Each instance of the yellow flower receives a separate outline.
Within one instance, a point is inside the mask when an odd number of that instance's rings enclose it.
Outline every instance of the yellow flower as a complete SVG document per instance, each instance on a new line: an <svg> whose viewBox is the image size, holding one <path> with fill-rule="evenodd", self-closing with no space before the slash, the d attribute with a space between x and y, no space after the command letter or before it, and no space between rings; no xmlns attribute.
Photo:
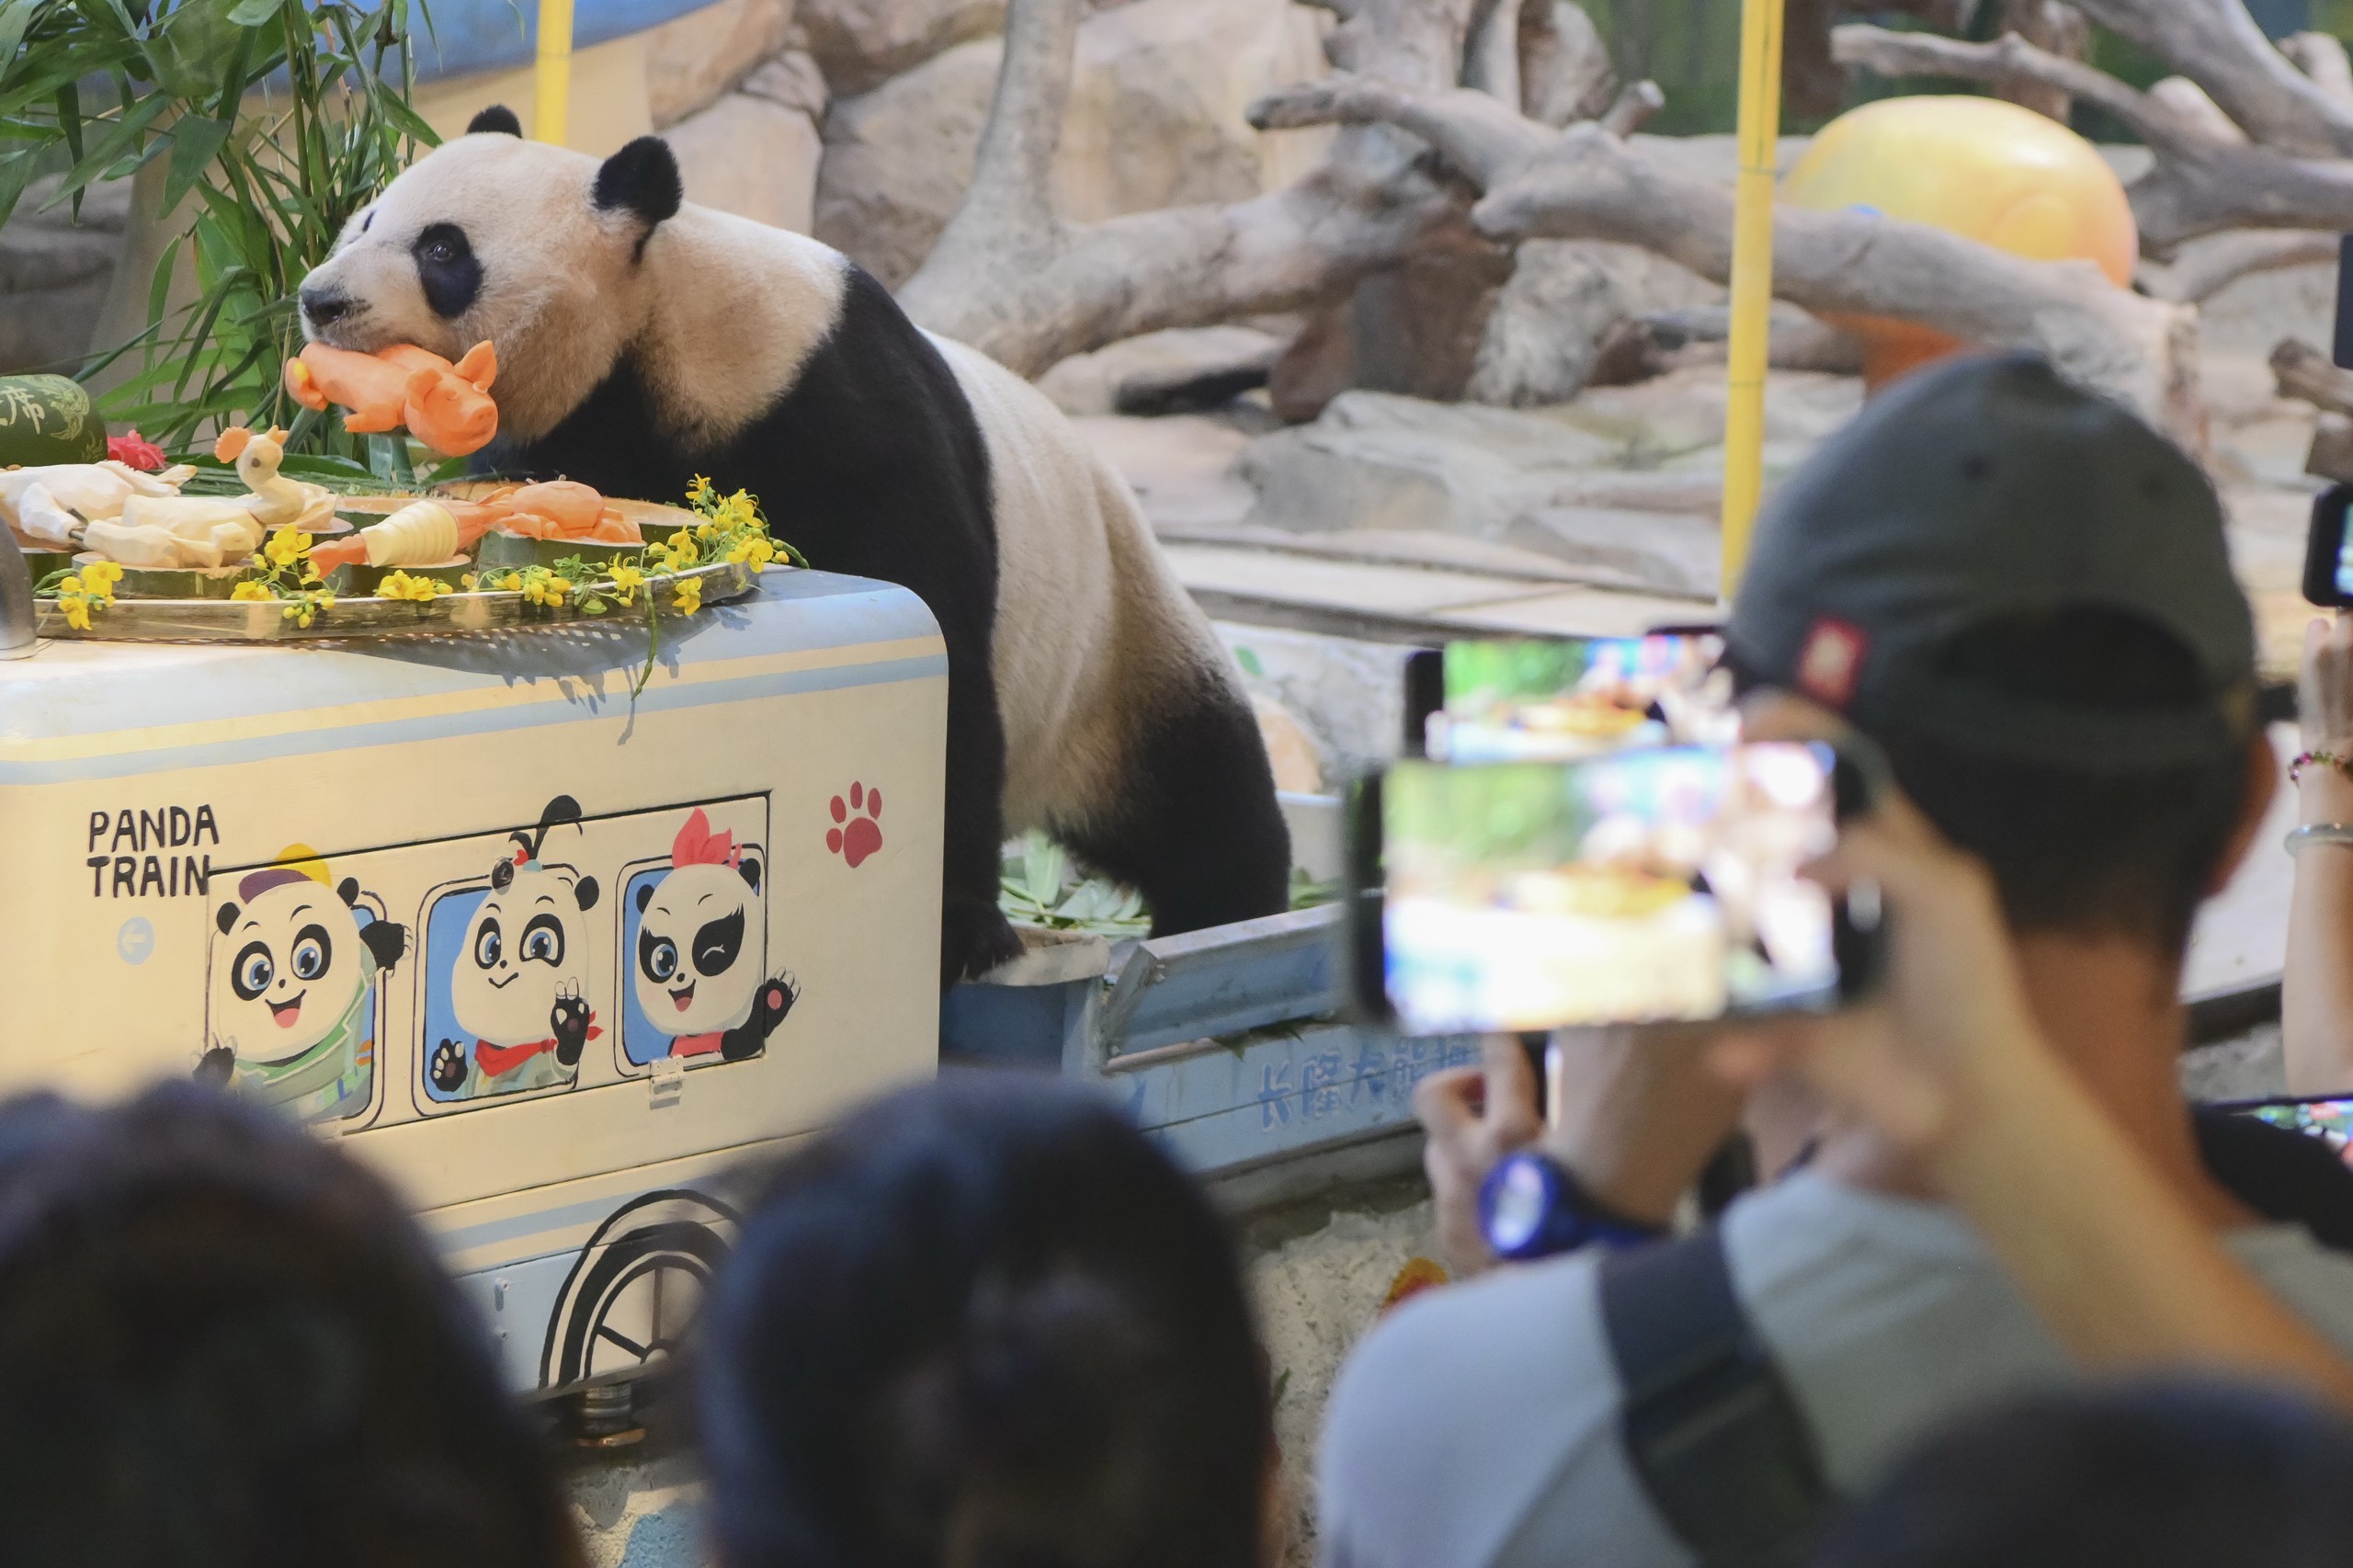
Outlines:
<svg viewBox="0 0 2353 1568"><path fill-rule="evenodd" d="M258 601L271 599L274 596L266 585L254 581L243 581L234 585L232 590L232 599L239 601Z"/></svg>
<svg viewBox="0 0 2353 1568"><path fill-rule="evenodd" d="M699 557L699 551L693 534L688 528L679 528L666 542L667 551L675 566L693 563Z"/></svg>
<svg viewBox="0 0 2353 1568"><path fill-rule="evenodd" d="M618 601L625 606L632 603L636 594L643 585L645 580L643 572L639 568L628 565L616 565L610 576Z"/></svg>
<svg viewBox="0 0 2353 1568"><path fill-rule="evenodd" d="M708 542L714 539L720 530L719 524L715 521L706 521L698 525L694 531L699 540Z"/></svg>
<svg viewBox="0 0 2353 1568"><path fill-rule="evenodd" d="M87 600L78 596L61 595L59 602L69 626L77 631L89 631L91 623Z"/></svg>
<svg viewBox="0 0 2353 1568"><path fill-rule="evenodd" d="M687 492L687 497L690 505L699 506L710 501L713 494L713 488L708 477L697 474L692 479Z"/></svg>
<svg viewBox="0 0 2353 1568"><path fill-rule="evenodd" d="M508 573L499 585L503 590L511 592L522 590L523 579L518 573Z"/></svg>
<svg viewBox="0 0 2353 1568"><path fill-rule="evenodd" d="M462 590L471 594L478 591L478 574L470 573L464 574L461 578Z"/></svg>
<svg viewBox="0 0 2353 1568"><path fill-rule="evenodd" d="M267 558L280 569L290 567L302 558L312 545L312 537L289 526L278 528L271 537L266 548Z"/></svg>
<svg viewBox="0 0 2353 1568"><path fill-rule="evenodd" d="M59 594L61 597L81 594L84 590L83 581L79 574L66 575L57 585Z"/></svg>
<svg viewBox="0 0 2353 1568"><path fill-rule="evenodd" d="M700 579L688 579L675 585L673 608L680 614L694 614L700 608L701 583Z"/></svg>
<svg viewBox="0 0 2353 1568"><path fill-rule="evenodd" d="M95 561L81 567L78 575L84 586L83 591L108 600L113 597L113 586L123 577L123 568L118 563L108 561Z"/></svg>
<svg viewBox="0 0 2353 1568"><path fill-rule="evenodd" d="M431 577L411 576L403 572L395 571L385 577L380 585L380 595L386 598L428 604L437 598L452 591L449 584Z"/></svg>

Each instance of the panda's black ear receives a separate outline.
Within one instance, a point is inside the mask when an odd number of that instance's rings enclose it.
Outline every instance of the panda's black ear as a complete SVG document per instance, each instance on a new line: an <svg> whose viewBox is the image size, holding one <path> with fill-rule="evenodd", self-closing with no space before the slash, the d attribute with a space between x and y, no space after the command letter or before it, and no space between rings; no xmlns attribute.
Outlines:
<svg viewBox="0 0 2353 1568"><path fill-rule="evenodd" d="M361 890L356 878L347 878L336 887L337 895L347 906L356 906Z"/></svg>
<svg viewBox="0 0 2353 1568"><path fill-rule="evenodd" d="M654 884L647 882L640 885L636 891L634 902L638 913L642 915L649 904L654 892Z"/></svg>
<svg viewBox="0 0 2353 1568"><path fill-rule="evenodd" d="M746 857L740 861L737 869L752 892L756 892L760 885L761 869L758 860Z"/></svg>
<svg viewBox="0 0 2353 1568"><path fill-rule="evenodd" d="M216 915L216 925L221 934L227 935L233 926L240 911L240 905L232 903L222 905Z"/></svg>
<svg viewBox="0 0 2353 1568"><path fill-rule="evenodd" d="M584 876L579 881L575 892L579 908L584 912L593 907L598 900L600 889L597 879L592 876Z"/></svg>
<svg viewBox="0 0 2353 1568"><path fill-rule="evenodd" d="M602 163L594 186L594 202L600 210L631 211L642 220L649 230L676 214L683 199L682 179L675 155L664 140L648 134L630 142Z"/></svg>
<svg viewBox="0 0 2353 1568"><path fill-rule="evenodd" d="M493 105L478 112L468 123L465 133L500 133L520 138L523 131L515 112L504 105Z"/></svg>

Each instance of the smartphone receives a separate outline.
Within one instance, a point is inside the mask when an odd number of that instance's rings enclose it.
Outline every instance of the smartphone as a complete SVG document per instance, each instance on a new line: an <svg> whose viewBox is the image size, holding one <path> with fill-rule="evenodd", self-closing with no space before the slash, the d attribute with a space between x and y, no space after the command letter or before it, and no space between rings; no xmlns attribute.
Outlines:
<svg viewBox="0 0 2353 1568"><path fill-rule="evenodd" d="M1408 755L1460 763L1572 760L1629 747L1677 744L1727 744L1738 737L1730 672L1722 665L1723 641L1711 628L1634 637L1464 641L1415 654L1407 665Z"/></svg>
<svg viewBox="0 0 2353 1568"><path fill-rule="evenodd" d="M2250 1115L2281 1128L2313 1136L2325 1143L2348 1164L2353 1164L2353 1097L2340 1096L2312 1098L2287 1097L2217 1103L2211 1108Z"/></svg>
<svg viewBox="0 0 2353 1568"><path fill-rule="evenodd" d="M1351 1001L1363 1016L1411 1034L1545 1030L1572 1027L1732 1018L1788 1011L1829 1011L1868 990L1879 972L1882 936L1872 890L1836 902L1799 871L1835 843L1840 814L1867 807L1884 767L1866 754L1808 742L1631 750L1576 761L1450 764L1410 758L1360 782L1351 794L1347 920Z"/></svg>
<svg viewBox="0 0 2353 1568"><path fill-rule="evenodd" d="M2348 505L2353 503L2353 486L2338 483L2322 492L2313 501L2303 572L2302 592L2309 602L2321 607L2353 606L2353 558L2348 558L2346 539Z"/></svg>

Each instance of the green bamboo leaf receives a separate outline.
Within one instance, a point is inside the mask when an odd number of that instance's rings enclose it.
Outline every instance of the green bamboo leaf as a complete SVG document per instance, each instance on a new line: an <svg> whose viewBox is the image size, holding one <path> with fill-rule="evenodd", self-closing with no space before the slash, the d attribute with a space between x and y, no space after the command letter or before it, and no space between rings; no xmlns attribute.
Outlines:
<svg viewBox="0 0 2353 1568"><path fill-rule="evenodd" d="M203 175L230 136L233 123L228 119L182 119L172 128L172 159L162 199L162 209L167 212L176 207Z"/></svg>
<svg viewBox="0 0 2353 1568"><path fill-rule="evenodd" d="M6 222L38 168L39 148L7 153L0 158L0 223Z"/></svg>
<svg viewBox="0 0 2353 1568"><path fill-rule="evenodd" d="M227 20L237 26L248 28L257 27L278 17L280 10L280 0L241 0L227 12Z"/></svg>
<svg viewBox="0 0 2353 1568"><path fill-rule="evenodd" d="M78 154L74 165L63 178L59 191L46 206L55 207L60 199L71 197L76 203L88 183L108 172L144 135L159 115L171 107L170 100L157 94L142 101L132 112L118 120L98 120L88 123L108 128L85 155Z"/></svg>
<svg viewBox="0 0 2353 1568"><path fill-rule="evenodd" d="M0 73L5 73L13 66L19 48L40 10L39 0L6 0L6 5L0 5Z"/></svg>

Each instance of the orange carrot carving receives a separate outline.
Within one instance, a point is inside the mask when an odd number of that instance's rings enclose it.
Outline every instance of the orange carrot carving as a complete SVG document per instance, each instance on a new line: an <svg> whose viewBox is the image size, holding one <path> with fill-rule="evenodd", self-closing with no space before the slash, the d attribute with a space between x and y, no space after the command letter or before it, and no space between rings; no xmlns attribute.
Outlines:
<svg viewBox="0 0 2353 1568"><path fill-rule="evenodd" d="M404 426L429 448L450 456L466 456L486 445L497 432L497 406L487 394L496 373L494 347L486 340L473 347L454 365L435 353L411 345L396 345L372 355L313 343L285 365L284 384L290 395L307 407L323 411L331 402L347 407L346 428L358 434L388 431Z"/></svg>

